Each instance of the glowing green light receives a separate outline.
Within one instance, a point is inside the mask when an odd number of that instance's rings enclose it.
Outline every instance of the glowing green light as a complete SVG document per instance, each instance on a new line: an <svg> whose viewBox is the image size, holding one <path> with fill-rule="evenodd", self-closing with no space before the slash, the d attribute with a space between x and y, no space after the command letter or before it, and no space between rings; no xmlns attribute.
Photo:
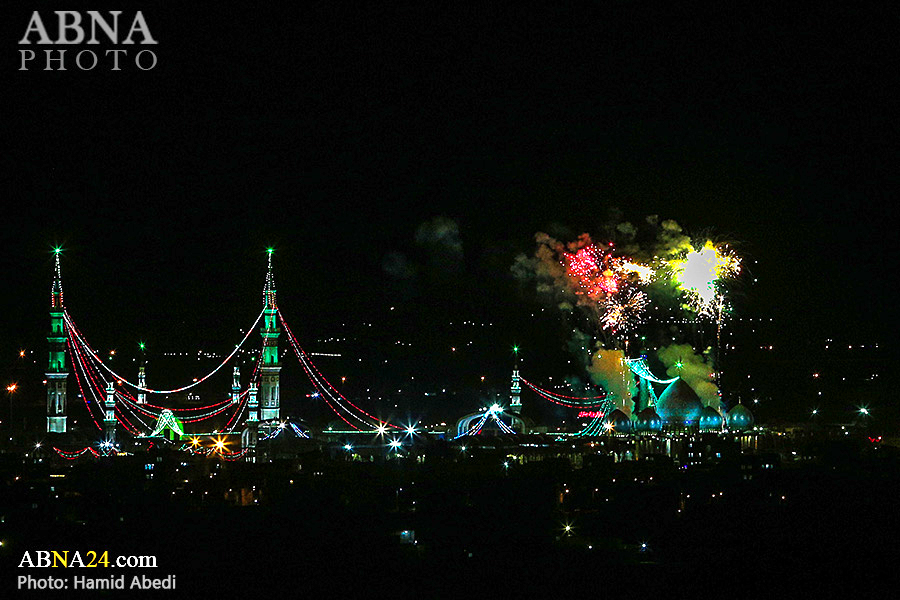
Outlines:
<svg viewBox="0 0 900 600"><path fill-rule="evenodd" d="M144 342L139 342L139 347L141 351L145 350L145 346L146 347Z"/></svg>
<svg viewBox="0 0 900 600"><path fill-rule="evenodd" d="M274 253L274 248L270 247L268 248L267 249L267 253L270 255Z"/></svg>
<svg viewBox="0 0 900 600"><path fill-rule="evenodd" d="M62 247L57 246L53 248L53 250L54 254L58 255L61 254L62 250Z"/></svg>
<svg viewBox="0 0 900 600"><path fill-rule="evenodd" d="M683 362L679 361L677 362L676 362L674 366L679 370L683 368Z"/></svg>

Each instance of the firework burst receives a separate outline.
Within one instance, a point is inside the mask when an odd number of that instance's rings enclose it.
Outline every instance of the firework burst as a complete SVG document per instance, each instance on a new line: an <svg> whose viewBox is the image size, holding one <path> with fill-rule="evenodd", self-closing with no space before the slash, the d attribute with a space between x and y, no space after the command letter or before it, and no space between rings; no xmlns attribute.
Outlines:
<svg viewBox="0 0 900 600"><path fill-rule="evenodd" d="M613 298L607 301L605 305L605 312L601 318L602 326L614 333L621 331L626 331L633 326L643 322L643 314L648 301L647 295L642 292L634 292L627 299Z"/></svg>
<svg viewBox="0 0 900 600"><path fill-rule="evenodd" d="M598 315L601 326L613 333L628 330L632 325L640 322L643 311L647 304L647 296L635 288L651 281L654 274L653 268L632 261L626 258L613 255L613 245L605 246L591 242L588 238L582 238L583 246L561 253L560 262L564 268L570 286L574 293L582 299L581 303L590 306Z"/></svg>
<svg viewBox="0 0 900 600"><path fill-rule="evenodd" d="M690 250L684 258L668 261L673 273L673 278L679 288L687 295L690 307L698 313L712 315L726 309L726 302L720 288L720 283L725 280L734 278L739 274L741 262L739 257L725 245L717 246L708 240L700 250Z"/></svg>

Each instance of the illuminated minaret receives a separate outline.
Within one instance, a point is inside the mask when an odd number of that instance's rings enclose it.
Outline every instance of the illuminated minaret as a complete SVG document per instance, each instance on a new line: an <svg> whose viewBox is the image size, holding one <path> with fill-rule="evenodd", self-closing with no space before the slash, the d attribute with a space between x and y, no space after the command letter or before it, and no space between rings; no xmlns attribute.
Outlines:
<svg viewBox="0 0 900 600"><path fill-rule="evenodd" d="M516 364L513 370L511 383L509 412L519 415L521 412L521 393L520 380L518 368L518 364Z"/></svg>
<svg viewBox="0 0 900 600"><path fill-rule="evenodd" d="M243 449L250 449L245 459L248 462L255 462L255 456L254 452L258 439L258 411L257 388L256 384L252 382L249 384L248 397L248 417L241 435L241 441Z"/></svg>
<svg viewBox="0 0 900 600"><path fill-rule="evenodd" d="M49 344L49 356L48 369L45 374L47 381L47 433L65 433L67 429L66 402L66 383L68 374L66 366L67 331L64 322L64 315L63 292L61 283L60 256L61 248L55 248L55 273L51 291L51 305L50 310L51 332L47 339Z"/></svg>
<svg viewBox="0 0 900 600"><path fill-rule="evenodd" d="M249 387L248 410L247 422L257 422L259 419L257 387L256 383L251 383Z"/></svg>
<svg viewBox="0 0 900 600"><path fill-rule="evenodd" d="M139 367L138 378L138 384L139 388L146 388L146 381L145 362L142 361L142 363ZM137 400L138 404L146 404L146 400L147 396L145 391L143 389L139 389L139 392L137 396Z"/></svg>
<svg viewBox="0 0 900 600"><path fill-rule="evenodd" d="M105 441L113 445L116 443L116 428L115 405L115 390L113 382L108 382L106 390L106 398L104 404L104 423Z"/></svg>
<svg viewBox="0 0 900 600"><path fill-rule="evenodd" d="M280 332L277 326L277 316L276 293L272 264L273 249L268 248L268 268L264 290L264 322L262 326L261 333L263 340L263 351L261 371L260 396L260 421L280 418L280 402L279 375L281 366L278 349L278 339Z"/></svg>
<svg viewBox="0 0 900 600"><path fill-rule="evenodd" d="M235 405L238 404L240 395L240 370L238 366L235 366L233 370L233 382L231 398L231 405Z"/></svg>

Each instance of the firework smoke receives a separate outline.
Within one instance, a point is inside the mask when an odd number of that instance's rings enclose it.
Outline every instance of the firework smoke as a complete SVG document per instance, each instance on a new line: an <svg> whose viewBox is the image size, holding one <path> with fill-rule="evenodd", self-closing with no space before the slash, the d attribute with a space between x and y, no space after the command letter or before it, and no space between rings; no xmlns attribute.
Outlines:
<svg viewBox="0 0 900 600"><path fill-rule="evenodd" d="M660 348L657 353L660 360L667 369L667 376L672 377L679 376L697 393L704 405L710 406L721 413L721 402L718 389L714 382L715 373L711 365L705 357L696 353L691 345L683 344L677 344Z"/></svg>
<svg viewBox="0 0 900 600"><path fill-rule="evenodd" d="M553 297L561 307L577 306L583 309L596 326L613 334L627 330L639 321L647 303L647 296L637 289L651 282L655 270L615 251L613 243L606 245L594 242L588 234L582 234L575 241L565 244L543 233L537 233L536 240L538 247L533 258L519 256L512 270L520 277L532 277L536 280L538 292ZM628 226L624 231L631 232Z"/></svg>
<svg viewBox="0 0 900 600"><path fill-rule="evenodd" d="M625 357L623 351L608 349L600 347L593 355L591 363L587 369L593 381L604 389L613 399L617 408L621 409L625 414L630 415L632 411L634 403L632 399L638 392L634 376L624 362Z"/></svg>

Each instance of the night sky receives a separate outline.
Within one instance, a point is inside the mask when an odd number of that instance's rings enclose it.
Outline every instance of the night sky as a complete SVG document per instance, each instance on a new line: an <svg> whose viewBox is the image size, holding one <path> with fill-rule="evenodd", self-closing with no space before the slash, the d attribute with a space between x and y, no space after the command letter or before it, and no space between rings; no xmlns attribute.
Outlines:
<svg viewBox="0 0 900 600"><path fill-rule="evenodd" d="M54 23L46 2L15 3L4 12L0 118L5 149L0 160L3 208L1 356L14 357L20 347L44 352L53 245L62 243L66 306L96 347L128 346L142 339L159 350L227 349L260 310L266 246L275 246L279 304L306 345L375 320L385 333L444 347L437 323L468 319L498 323L498 346L548 341L541 355L566 357L553 320L530 327L527 317L538 306L509 271L517 253L532 253L537 231L599 234L613 213L637 223L652 214L677 221L688 233L709 233L737 244L750 268L735 306L738 316L776 319L779 344L832 335L858 343L894 343L892 271L897 259L894 210L897 176L891 84L896 78L896 21L883 6L757 9L753 12L684 6L667 12L642 3L613 2L592 11L459 8L443 11L387 4L381 7L203 3L90 5L92 9L142 10L156 40L159 65L151 71L110 72L105 62L93 72L18 71L18 41L35 7ZM437 351L422 353L418 368L454 375ZM443 223L456 225L458 237L425 240ZM496 369L508 371L508 356L499 356Z"/></svg>

